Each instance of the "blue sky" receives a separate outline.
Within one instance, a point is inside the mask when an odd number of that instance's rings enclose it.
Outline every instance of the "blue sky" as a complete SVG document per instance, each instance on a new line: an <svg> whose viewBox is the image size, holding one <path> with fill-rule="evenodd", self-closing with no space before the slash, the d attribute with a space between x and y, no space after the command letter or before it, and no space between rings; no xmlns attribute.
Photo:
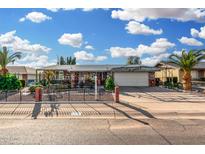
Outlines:
<svg viewBox="0 0 205 154"><path fill-rule="evenodd" d="M77 56L77 64L125 64L128 56L132 55L136 55L140 56L144 65L153 65L159 61L167 58L170 53L178 53L183 49L203 49L205 41L205 14L203 9L0 9L0 46L8 46L11 52L21 51L23 54L23 58L15 63L18 65L26 65L34 67L40 67L56 63L57 56Z"/></svg>

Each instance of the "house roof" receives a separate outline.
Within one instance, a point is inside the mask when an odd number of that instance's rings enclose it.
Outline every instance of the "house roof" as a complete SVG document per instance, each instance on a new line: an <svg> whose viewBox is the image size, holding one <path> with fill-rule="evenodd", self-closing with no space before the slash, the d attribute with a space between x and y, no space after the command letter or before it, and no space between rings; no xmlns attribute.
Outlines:
<svg viewBox="0 0 205 154"><path fill-rule="evenodd" d="M23 66L7 66L7 68L10 73L19 74L36 74L36 70L34 68Z"/></svg>
<svg viewBox="0 0 205 154"><path fill-rule="evenodd" d="M112 69L113 72L154 72L158 70L158 68L154 67L145 66L141 65L125 65L125 66L113 68Z"/></svg>
<svg viewBox="0 0 205 154"><path fill-rule="evenodd" d="M162 67L166 68L164 67L169 68L178 68L180 67L175 64L170 62L161 62L157 64L156 63L155 67L159 67L164 68ZM194 66L194 69L205 69L205 62L199 62L198 64Z"/></svg>
<svg viewBox="0 0 205 154"><path fill-rule="evenodd" d="M193 67L195 68L193 69L205 69L205 62L201 62L199 63Z"/></svg>
<svg viewBox="0 0 205 154"><path fill-rule="evenodd" d="M176 64L169 62L160 62L156 64L155 67L162 68L179 68Z"/></svg>
<svg viewBox="0 0 205 154"><path fill-rule="evenodd" d="M72 71L87 72L97 72L110 71L112 68L124 66L122 65L54 65L50 66L44 67L38 70L66 70L72 72Z"/></svg>

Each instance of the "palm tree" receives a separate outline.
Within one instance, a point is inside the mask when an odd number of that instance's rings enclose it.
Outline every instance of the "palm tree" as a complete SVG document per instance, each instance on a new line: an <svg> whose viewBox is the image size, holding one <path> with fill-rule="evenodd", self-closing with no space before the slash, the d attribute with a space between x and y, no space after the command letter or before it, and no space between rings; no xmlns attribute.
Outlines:
<svg viewBox="0 0 205 154"><path fill-rule="evenodd" d="M191 90L192 87L191 82L191 71L195 65L199 63L202 59L205 59L205 53L204 55L205 50L191 50L188 52L187 52L184 50L183 49L181 55L175 54L170 55L169 57L170 61L180 67L180 68L183 72L183 76L182 78L183 82L182 82L184 91L185 90Z"/></svg>
<svg viewBox="0 0 205 154"><path fill-rule="evenodd" d="M0 50L0 69L3 75L6 75L4 74L8 73L8 69L6 68L8 64L12 62L13 64L14 62L14 61L21 58L21 52L16 52L10 55L9 56L9 52L6 47L3 47L3 51Z"/></svg>
<svg viewBox="0 0 205 154"><path fill-rule="evenodd" d="M45 70L47 71L44 71L44 76L46 80L48 83L49 86L51 81L55 76L55 75L54 71L49 70Z"/></svg>

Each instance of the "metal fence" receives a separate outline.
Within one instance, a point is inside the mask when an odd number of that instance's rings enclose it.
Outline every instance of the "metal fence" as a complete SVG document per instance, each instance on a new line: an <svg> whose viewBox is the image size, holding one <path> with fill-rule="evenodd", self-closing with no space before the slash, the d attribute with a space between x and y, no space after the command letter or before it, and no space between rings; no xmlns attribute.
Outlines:
<svg viewBox="0 0 205 154"><path fill-rule="evenodd" d="M104 101L114 101L113 97L112 92L106 91L103 89L98 89L97 94L97 98L95 95L95 89L87 88L76 88L72 89L68 88L44 88L42 91L42 102L62 102L66 103L77 102L88 102L99 101L97 102ZM27 103L25 102L31 103L35 103L35 93L33 93L27 92L27 93L20 90L13 90L11 91L0 91L0 103L6 102L8 103L10 102L15 103L22 102Z"/></svg>
<svg viewBox="0 0 205 154"><path fill-rule="evenodd" d="M76 101L80 102L97 101L113 101L113 97L112 92L106 91L102 89L98 89L97 94L97 98L95 95L95 91L94 89L86 88L74 88L72 89L44 89L43 92L42 97L43 95L42 101L60 102L76 102Z"/></svg>
<svg viewBox="0 0 205 154"><path fill-rule="evenodd" d="M11 90L7 91L0 91L0 102L21 102L25 101L27 102L31 102L35 100L35 93L27 93L23 92L20 90Z"/></svg>

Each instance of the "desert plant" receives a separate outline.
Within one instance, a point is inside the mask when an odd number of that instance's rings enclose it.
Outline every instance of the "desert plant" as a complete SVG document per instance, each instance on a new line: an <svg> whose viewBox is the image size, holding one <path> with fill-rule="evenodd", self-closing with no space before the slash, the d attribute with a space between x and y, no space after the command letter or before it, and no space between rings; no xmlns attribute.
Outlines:
<svg viewBox="0 0 205 154"><path fill-rule="evenodd" d="M25 80L20 80L22 88L23 86L24 88L26 84L25 81Z"/></svg>
<svg viewBox="0 0 205 154"><path fill-rule="evenodd" d="M11 74L8 74L4 75L0 75L0 90L4 91L11 90L19 90L22 86L20 80L18 80L18 79L15 75Z"/></svg>
<svg viewBox="0 0 205 154"><path fill-rule="evenodd" d="M10 55L9 54L9 53L6 47L3 47L3 51L0 51L0 69L2 74L4 75L8 73L8 69L6 68L9 63L15 63L13 62L17 59L20 59L21 57L21 52L16 52Z"/></svg>
<svg viewBox="0 0 205 154"><path fill-rule="evenodd" d="M53 71L48 70L44 71L44 77L47 82L47 83L49 86L51 82L55 76L55 75L54 71Z"/></svg>
<svg viewBox="0 0 205 154"><path fill-rule="evenodd" d="M42 87L42 85L38 83L35 83L37 84L29 87L29 91L32 93L34 93L36 88L39 87L43 88Z"/></svg>
<svg viewBox="0 0 205 154"><path fill-rule="evenodd" d="M114 90L115 86L113 77L112 76L108 76L106 79L105 84L105 89L108 90Z"/></svg>
<svg viewBox="0 0 205 154"><path fill-rule="evenodd" d="M184 91L185 90L190 90L192 89L191 80L191 71L195 65L199 63L201 60L205 59L205 53L204 55L205 50L191 50L188 52L187 52L184 50L183 49L181 55L175 54L170 55L169 60L170 58L170 61L180 67L183 72L183 76L182 78L183 82L182 82Z"/></svg>

